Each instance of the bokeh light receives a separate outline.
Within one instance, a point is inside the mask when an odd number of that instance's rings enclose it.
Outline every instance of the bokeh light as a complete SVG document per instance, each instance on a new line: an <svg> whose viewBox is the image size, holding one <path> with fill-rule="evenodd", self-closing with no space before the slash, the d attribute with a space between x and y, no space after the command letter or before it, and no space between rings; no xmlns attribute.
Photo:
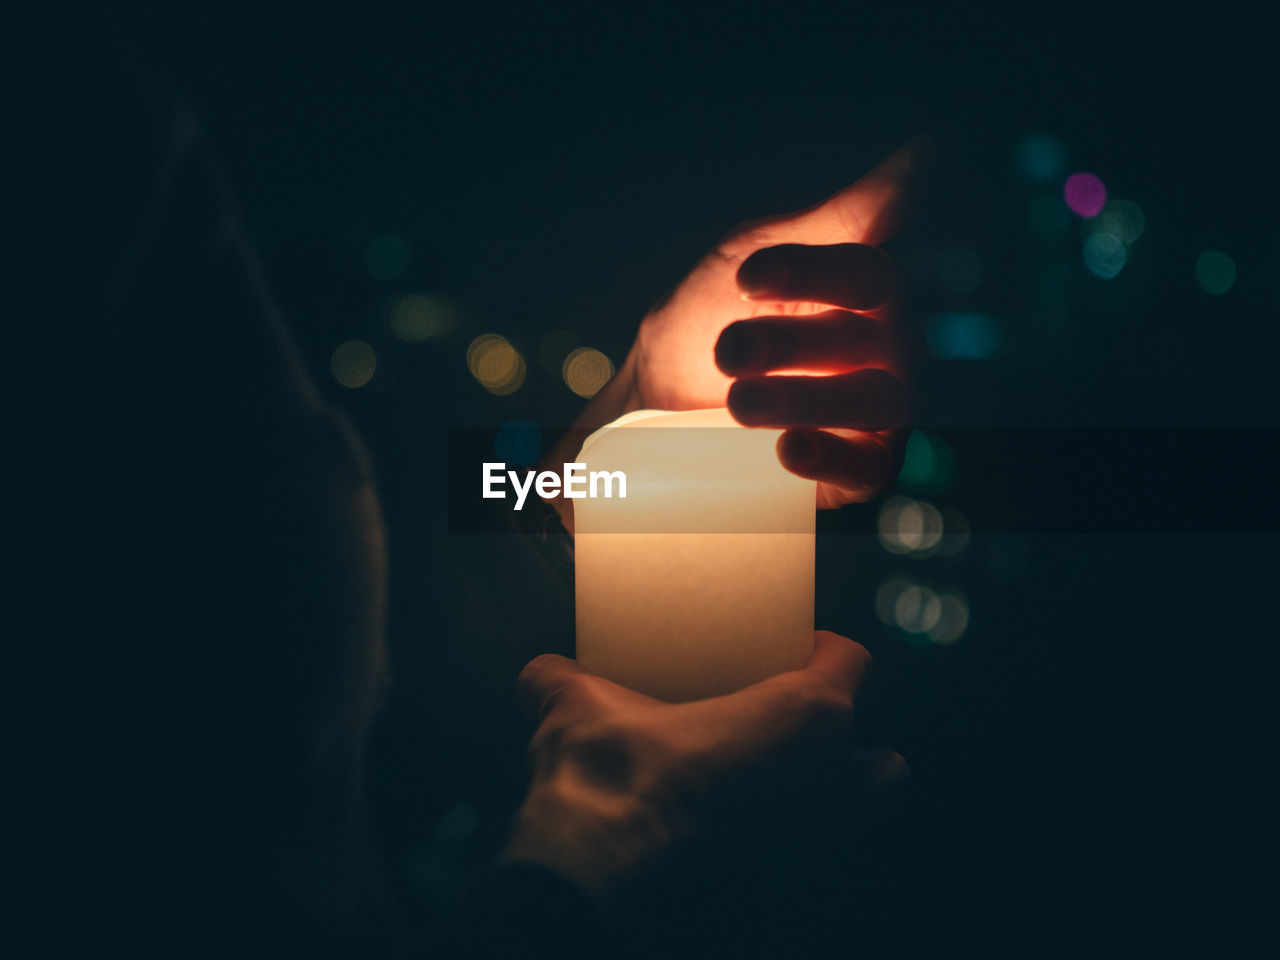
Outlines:
<svg viewBox="0 0 1280 960"><path fill-rule="evenodd" d="M398 299L391 309L389 320L392 333L398 338L407 342L420 342L430 339L446 336L457 326L457 314L455 304L447 298L435 295L411 294Z"/></svg>
<svg viewBox="0 0 1280 960"><path fill-rule="evenodd" d="M513 462L522 466L534 466L542 454L544 445L541 433L536 425L528 421L514 420L503 425L496 435L494 445L495 454L502 462Z"/></svg>
<svg viewBox="0 0 1280 960"><path fill-rule="evenodd" d="M893 577L882 583L875 595L875 609L877 617L886 625L903 631L912 645L918 646L930 644L947 645L959 639L967 629L970 617L968 603L962 594L953 590L938 592L930 587L902 577Z"/></svg>
<svg viewBox="0 0 1280 960"><path fill-rule="evenodd" d="M1198 256L1195 267L1195 274L1197 282L1203 291L1211 295L1220 296L1228 292L1234 284L1237 276L1236 266L1232 258L1224 252L1212 249L1204 251Z"/></svg>
<svg viewBox="0 0 1280 960"><path fill-rule="evenodd" d="M1112 234L1127 245L1132 245L1141 235L1145 227L1145 215L1140 207L1134 202L1123 199L1114 199L1107 202L1093 224L1095 231Z"/></svg>
<svg viewBox="0 0 1280 960"><path fill-rule="evenodd" d="M1127 252L1124 242L1118 237L1108 232L1094 232L1085 239L1082 252L1086 267L1093 275L1103 279L1111 279L1119 274L1127 262Z"/></svg>
<svg viewBox="0 0 1280 960"><path fill-rule="evenodd" d="M907 440L902 467L899 472L898 483L902 486L922 493L938 493L947 489L954 477L955 469L954 455L949 445L939 437L914 429Z"/></svg>
<svg viewBox="0 0 1280 960"><path fill-rule="evenodd" d="M1066 167L1067 157L1067 149L1059 139L1049 134L1039 133L1027 135L1020 140L1015 149L1015 163L1018 169L1027 179L1038 182L1046 182L1056 179Z"/></svg>
<svg viewBox="0 0 1280 960"><path fill-rule="evenodd" d="M1063 195L1067 205L1073 212L1082 217L1089 218L1097 216L1102 210L1106 202L1107 194L1105 186L1096 175L1086 172L1078 172L1069 176L1064 183Z"/></svg>
<svg viewBox="0 0 1280 960"><path fill-rule="evenodd" d="M952 293L961 296L972 293L981 283L983 272L981 259L977 253L969 248L956 246L945 250L938 256L937 271L939 279L945 288Z"/></svg>
<svg viewBox="0 0 1280 960"><path fill-rule="evenodd" d="M888 626L897 626L896 613L897 600L902 593L912 586L911 582L901 578L893 578L886 581L878 588L875 599L875 607L878 618Z"/></svg>
<svg viewBox="0 0 1280 960"><path fill-rule="evenodd" d="M400 279L408 269L411 259L411 249L409 243L401 237L388 234L381 234L372 238L366 246L364 254L365 267L371 278L381 283L390 283Z"/></svg>
<svg viewBox="0 0 1280 960"><path fill-rule="evenodd" d="M376 368L376 353L368 343L354 338L339 344L334 350L331 356L331 370L336 380L346 388L358 388L367 384L373 376Z"/></svg>
<svg viewBox="0 0 1280 960"><path fill-rule="evenodd" d="M937 549L943 533L943 522L941 514L932 504L907 497L892 497L881 509L878 521L878 533L881 544L889 553L927 555Z"/></svg>
<svg viewBox="0 0 1280 960"><path fill-rule="evenodd" d="M925 324L925 335L931 354L940 359L985 359L997 354L1004 340L1003 331L999 323L989 315L976 312L956 312L933 315Z"/></svg>
<svg viewBox="0 0 1280 960"><path fill-rule="evenodd" d="M970 616L967 600L958 592L948 592L938 596L938 617L933 624L924 628L931 642L941 645L951 644L961 638L968 628Z"/></svg>
<svg viewBox="0 0 1280 960"><path fill-rule="evenodd" d="M937 624L941 615L941 605L938 597L930 588L917 584L909 587L900 594L894 605L894 617L898 627L910 633L925 633Z"/></svg>
<svg viewBox="0 0 1280 960"><path fill-rule="evenodd" d="M503 336L489 333L476 337L468 347L466 355L467 366L473 377L489 392L500 396L512 393L523 384L526 374L526 366L523 356Z"/></svg>
<svg viewBox="0 0 1280 960"><path fill-rule="evenodd" d="M562 368L562 374L565 384L577 395L586 398L592 397L607 383L614 373L614 366L607 356L597 349L586 347L575 348L565 359Z"/></svg>
<svg viewBox="0 0 1280 960"><path fill-rule="evenodd" d="M561 377L565 359L573 350L582 345L582 338L575 332L563 329L554 331L543 338L539 346L537 355L539 364L548 375L557 378Z"/></svg>

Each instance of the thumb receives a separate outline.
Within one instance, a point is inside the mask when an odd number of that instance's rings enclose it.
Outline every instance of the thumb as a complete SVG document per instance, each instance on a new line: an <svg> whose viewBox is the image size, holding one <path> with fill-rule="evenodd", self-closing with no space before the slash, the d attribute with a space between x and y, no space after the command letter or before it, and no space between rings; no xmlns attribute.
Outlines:
<svg viewBox="0 0 1280 960"><path fill-rule="evenodd" d="M522 699L541 714L545 714L551 706L577 678L594 677L592 673L574 659L554 654L542 654L530 661L521 671L517 679L517 686Z"/></svg>
<svg viewBox="0 0 1280 960"><path fill-rule="evenodd" d="M778 232L778 239L769 238L771 243L789 242L816 245L852 242L873 245L881 244L899 230L905 220L912 189L920 178L932 149L932 142L923 137L916 137L899 148L859 180L816 205L776 219L768 228L771 233Z"/></svg>

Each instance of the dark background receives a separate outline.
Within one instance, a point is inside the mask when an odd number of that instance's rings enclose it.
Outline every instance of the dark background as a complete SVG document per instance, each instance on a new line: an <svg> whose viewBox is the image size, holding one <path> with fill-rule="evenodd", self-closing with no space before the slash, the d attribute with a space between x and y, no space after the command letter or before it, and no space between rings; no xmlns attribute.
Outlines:
<svg viewBox="0 0 1280 960"><path fill-rule="evenodd" d="M1016 16L952 10L743 3L732 7L423 5L410 12L370 6L288 12L223 4L149 10L132 25L141 46L187 91L237 192L277 295L325 392L352 414L369 443L382 480L392 551L394 691L375 740L369 776L392 863L407 893L429 909L497 848L521 786L523 722L512 699L514 672L535 652L573 649L565 585L508 537L447 536L443 461L447 428L529 421L554 434L583 404L537 357L545 335L565 328L620 363L643 313L735 221L806 205L850 182L911 135L932 134L938 160L911 229L891 247L913 284L913 319L929 330L937 314L981 313L997 326L1000 346L988 357L959 359L940 346L920 378L924 424L976 428L943 436L954 470L915 475L902 492L966 513L978 531L955 556L893 556L875 540L875 505L827 518L819 547L818 623L866 643L878 660L860 736L903 752L915 770L915 796L887 841L867 855L833 844L790 872L743 853L722 862L710 908L735 919L675 934L695 955L859 950L863 940L912 952L1143 956L1203 944L1255 945L1262 905L1270 900L1264 827L1275 634L1274 489L1263 472L1275 447L1280 241L1276 228L1274 80L1266 31L1217 4L1130 16L1117 7L1040 7ZM1061 204L1062 179L1085 169L1143 210L1147 223L1116 278L1095 277L1080 256L1090 226ZM893 576L965 594L971 623L959 641L942 646L876 618L875 590ZM528 360L525 383L509 396L491 396L467 373L466 345L486 331L505 335ZM395 303L410 293L445 298L455 321L442 335L407 344L388 325ZM367 386L347 390L329 372L334 347L355 338L374 347L378 366ZM1238 269L1234 286L1217 296L1197 285L1195 262L1204 249L1227 251ZM727 881L742 875L769 910L745 909ZM1027 167L1028 137L1050 138L1042 177ZM1195 427L1152 447L1126 430ZM1102 427L1104 443L1038 428ZM1144 522L1129 524L1115 502L1144 505ZM1086 505L1062 517L1051 504L1066 497ZM992 427L1029 427L1016 443Z"/></svg>

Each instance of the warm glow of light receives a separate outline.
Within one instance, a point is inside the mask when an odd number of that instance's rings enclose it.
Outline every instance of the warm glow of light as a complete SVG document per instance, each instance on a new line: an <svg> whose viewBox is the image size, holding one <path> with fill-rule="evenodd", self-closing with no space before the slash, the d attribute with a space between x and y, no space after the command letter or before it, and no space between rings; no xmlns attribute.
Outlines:
<svg viewBox="0 0 1280 960"><path fill-rule="evenodd" d="M358 388L367 384L373 376L376 368L376 355L374 349L366 342L359 340L348 340L336 347L331 357L331 370L336 380L345 387Z"/></svg>
<svg viewBox="0 0 1280 960"><path fill-rule="evenodd" d="M1071 175L1066 179L1063 190L1064 198L1068 207L1079 216L1089 218L1097 216L1102 210L1106 202L1107 194L1105 186L1096 175L1086 172L1079 172Z"/></svg>
<svg viewBox="0 0 1280 960"><path fill-rule="evenodd" d="M588 347L575 348L565 359L562 368L562 374L565 384L576 394L585 398L593 397L613 376L614 368L608 357L599 350Z"/></svg>
<svg viewBox="0 0 1280 960"><path fill-rule="evenodd" d="M587 497L573 500L577 657L584 666L632 689L667 700L682 701L727 693L804 664L813 648L816 484L788 472L777 460L776 444L781 430L742 428L723 408L692 411L635 411L587 437L577 458L587 472L616 471L626 477L626 497Z"/></svg>
<svg viewBox="0 0 1280 960"><path fill-rule="evenodd" d="M489 392L500 396L512 393L523 384L526 373L526 366L523 356L503 337L496 334L482 334L474 339L468 348L466 355L467 366L474 378Z"/></svg>
<svg viewBox="0 0 1280 960"><path fill-rule="evenodd" d="M447 335L456 326L456 310L452 301L441 296L414 294L399 298L392 308L390 315L390 327L396 337L407 342L419 342Z"/></svg>

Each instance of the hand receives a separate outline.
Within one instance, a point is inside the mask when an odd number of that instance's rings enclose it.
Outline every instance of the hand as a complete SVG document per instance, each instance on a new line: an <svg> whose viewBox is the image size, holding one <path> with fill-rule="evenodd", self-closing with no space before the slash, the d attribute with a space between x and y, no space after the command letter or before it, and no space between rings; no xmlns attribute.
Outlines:
<svg viewBox="0 0 1280 960"><path fill-rule="evenodd" d="M821 630L806 668L779 674L730 695L672 705L637 693L590 673L576 661L555 655L543 655L528 663L520 677L521 687L541 709L541 721L529 747L534 765L533 781L506 854L509 859L536 861L560 871L603 899L617 881L714 817L710 813L741 777L770 768L778 756L844 732L871 657L862 646ZM867 785L879 785L901 778L907 768L901 757L886 751L862 754L860 773Z"/></svg>
<svg viewBox="0 0 1280 960"><path fill-rule="evenodd" d="M919 164L922 147L914 142L896 152L860 180L813 208L741 224L701 261L672 294L645 316L632 350L613 381L586 408L577 425L587 432L630 410L645 408L680 410L726 406L743 425L786 428L777 445L780 461L795 473L818 480L818 505L827 508L870 499L895 478L905 445L908 401L902 331L895 310L895 272L889 258L876 247L895 229L903 208L905 191Z"/></svg>

